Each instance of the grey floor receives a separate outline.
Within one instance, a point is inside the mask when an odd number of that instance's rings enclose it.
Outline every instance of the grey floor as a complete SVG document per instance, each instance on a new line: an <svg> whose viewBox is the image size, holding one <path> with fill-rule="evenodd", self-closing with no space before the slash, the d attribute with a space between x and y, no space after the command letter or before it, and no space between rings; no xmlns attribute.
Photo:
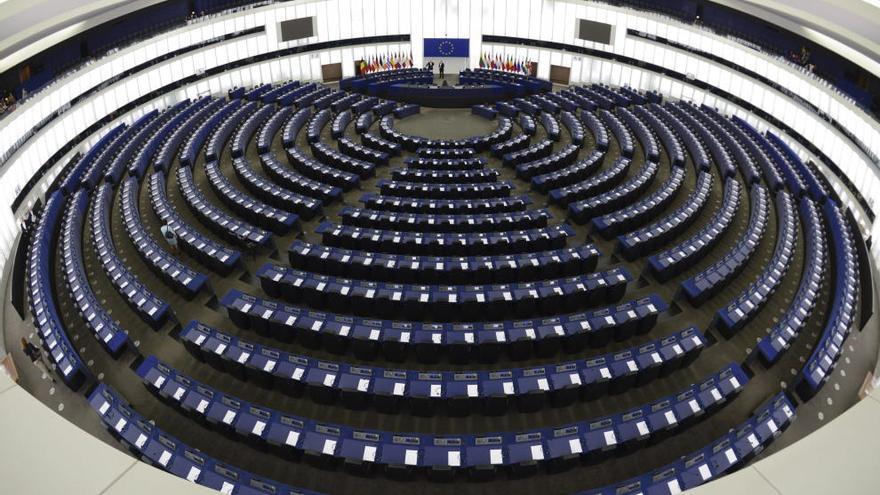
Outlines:
<svg viewBox="0 0 880 495"><path fill-rule="evenodd" d="M776 238L775 211L771 210L766 235L743 273L709 302L696 309L676 296L679 282L713 263L736 241L748 222L748 197L743 197L732 228L711 254L678 277L662 285L645 272L646 258L627 263L614 254L614 245L573 224L578 235L569 243L594 242L602 253L598 269L622 265L641 277L627 287L625 300L655 293L674 304L649 334L576 354L485 364L456 365L445 361L432 366L415 362L387 363L380 359L365 364L413 369L491 369L562 362L632 346L692 325L702 328L712 343L691 366L628 392L562 408L547 408L535 413L512 412L496 418L475 414L465 418L433 417L351 411L340 405L321 405L306 397L294 398L239 380L195 360L174 337L178 324L170 322L156 332L140 321L117 294L100 267L88 228L84 236L84 255L92 287L105 305L129 332L135 347L116 360L111 359L83 326L57 273L57 293L62 317L84 360L97 376L121 392L137 410L179 439L220 459L266 477L325 492L344 494L379 494L418 490L424 493L564 493L617 482L661 466L710 442L747 418L761 403L793 382L818 337L828 307L820 307L803 334L775 365L767 369L751 356L756 344L786 310L797 288L803 263L803 241L799 233L796 259L777 292L753 322L729 340L710 327L713 314L752 282L772 255ZM394 481L380 475L369 481L339 469L333 473L253 449L198 425L152 397L129 367L138 356L152 354L196 379L231 394L287 412L351 426L405 432L453 433L516 430L563 424L621 411L678 391L734 362L744 363L753 376L741 395L724 408L687 430L630 454L556 474L542 473L514 481L501 474L490 484L462 480L440 485L421 478L408 482ZM303 223L300 230L274 239L274 246L247 255L239 268L226 278L218 276L183 253L182 261L209 274L213 294L205 291L190 302L177 295L146 267L123 229L118 200L112 218L113 237L120 255L148 287L171 304L180 322L197 319L247 340L329 360L357 362L353 355L340 356L266 338L233 325L213 299L234 287L256 294L263 294L252 273L266 261L286 263L286 248L295 237L320 242L313 229L322 218ZM880 337L874 319L865 330L852 334L833 376L820 395L799 407L799 419L769 451L791 443L840 414L857 400L857 393L868 371L874 369ZM17 340L23 336L37 341L29 321L21 321L8 305L4 323L6 344L19 366L22 385L66 418L113 444L80 394L41 378L22 356ZM453 138L490 133L496 124L471 115L468 110L424 109L419 115L399 120L395 126L405 132L437 138ZM339 202L325 208L326 219L337 220L342 205L357 205L361 193L375 190L375 183L403 164L399 156ZM168 196L185 219L209 236L217 238L194 217L178 191L175 162L168 181ZM489 166L501 171L501 180L513 180L518 188L512 194L529 194L537 207L545 207L547 200L492 157ZM720 205L722 188L714 166L715 181L709 203L683 238L702 228ZM158 221L149 204L148 189L145 184L140 191L140 212L149 231L158 238ZM202 160L195 165L195 180L209 201L225 209L208 184ZM667 211L683 204L697 177L689 161L686 184ZM668 158L663 154L659 174L645 196L660 187L670 172ZM227 151L220 164L234 186L245 190L235 177ZM565 209L549 206L555 224L566 220ZM636 174L644 160L640 149L629 174ZM619 151L614 143L603 164L610 164ZM253 142L247 154L259 170ZM279 135L273 149L284 162ZM582 155L594 146L592 140L584 145ZM331 143L328 126L322 139ZM307 150L303 134L297 144ZM545 133L540 126L536 140ZM563 127L563 141L569 140Z"/></svg>

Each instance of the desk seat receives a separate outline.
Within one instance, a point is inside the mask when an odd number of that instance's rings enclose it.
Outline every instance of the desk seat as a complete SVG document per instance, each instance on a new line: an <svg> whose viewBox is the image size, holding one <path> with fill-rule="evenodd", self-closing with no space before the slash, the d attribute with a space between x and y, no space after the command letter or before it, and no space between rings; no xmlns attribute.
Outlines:
<svg viewBox="0 0 880 495"><path fill-rule="evenodd" d="M858 255L855 248L856 237L861 235L852 229L845 217L841 207L829 198L822 206L823 216L830 235L829 245L833 267L834 287L829 315L815 348L800 373L796 389L800 397L805 400L815 395L827 381L843 351L843 346L856 321L856 311L858 298L863 297L860 292Z"/></svg>
<svg viewBox="0 0 880 495"><path fill-rule="evenodd" d="M590 111L585 112L583 110L580 114L581 122L589 129L593 136L597 150L602 151L607 151L609 144L609 136L608 129L602 121L595 114Z"/></svg>
<svg viewBox="0 0 880 495"><path fill-rule="evenodd" d="M673 126L676 126L675 122L679 122L685 129L688 133L695 133L695 137L701 142L708 151L721 177L725 182L730 178L735 176L737 168L733 163L729 153L721 144L718 138L710 132L708 128L702 123L691 113L684 108L678 103L669 103L663 108L668 111L670 117L674 117ZM679 130L680 135L683 132Z"/></svg>
<svg viewBox="0 0 880 495"><path fill-rule="evenodd" d="M257 137L257 150L260 155L270 152L275 137L281 129L285 122L289 120L293 110L289 107L279 107L265 122L260 128Z"/></svg>
<svg viewBox="0 0 880 495"><path fill-rule="evenodd" d="M488 159L481 156L473 157L451 158L423 157L408 157L404 158L404 163L407 168L411 169L445 171L454 171L477 170L485 168L488 164Z"/></svg>
<svg viewBox="0 0 880 495"><path fill-rule="evenodd" d="M586 199L603 193L617 186L626 177L631 163L630 159L619 157L606 168L597 173L577 182L566 185L549 191L550 203L569 206L574 202Z"/></svg>
<svg viewBox="0 0 880 495"><path fill-rule="evenodd" d="M706 446L682 457L679 460L640 476L600 488L579 492L578 495L632 495L639 494L672 495L697 487L738 469L761 452L777 438L791 423L795 418L795 406L783 393L779 393L757 409L749 418Z"/></svg>
<svg viewBox="0 0 880 495"><path fill-rule="evenodd" d="M486 183L497 182L500 176L500 171L493 169L457 170L428 170L405 168L397 168L392 173L392 180L403 182L430 183L450 183L463 184ZM452 159L455 160L464 160L462 159Z"/></svg>
<svg viewBox="0 0 880 495"><path fill-rule="evenodd" d="M285 123L282 130L282 143L285 148L290 148L296 146L297 137L304 126L310 121L311 115L311 110L308 108L303 108L292 112L291 116Z"/></svg>
<svg viewBox="0 0 880 495"><path fill-rule="evenodd" d="M380 353L387 359L401 361L414 354L420 362L434 363L445 353L452 362L496 362L504 352L514 358L525 358L531 355L549 356L564 348L567 352L576 352L587 346L602 347L613 339L622 341L636 334L644 334L655 325L658 315L669 307L664 301L655 295L591 311L532 320L507 320L492 322L448 323L422 323L409 321L385 320L322 312L260 298L231 289L220 301L235 324L284 341L296 339L309 348L323 347L333 352L342 353L350 349L359 360L375 359ZM659 341L659 352L663 360L671 363L663 368L664 372L689 363L706 345L705 339L697 329L691 328ZM605 360L590 361L596 376L611 379L600 369L608 364Z"/></svg>
<svg viewBox="0 0 880 495"><path fill-rule="evenodd" d="M230 241L245 247L266 245L269 241L271 234L265 230L238 219L227 214L219 208L208 201L195 183L192 169L188 167L181 167L177 169L178 188L186 203L197 217L208 227L216 233Z"/></svg>
<svg viewBox="0 0 880 495"><path fill-rule="evenodd" d="M244 156L250 143L259 128L263 127L267 120L276 114L276 109L272 106L263 106L249 115L233 133L231 143L231 154L233 158L238 158ZM279 127L281 122L279 120Z"/></svg>
<svg viewBox="0 0 880 495"><path fill-rule="evenodd" d="M570 203L568 209L569 216L579 224L583 224L598 216L632 203L646 190L652 185L660 166L655 162L648 161L635 175L611 189L591 197Z"/></svg>
<svg viewBox="0 0 880 495"><path fill-rule="evenodd" d="M555 112L549 112L545 110L540 115L539 119L543 127L548 138L552 141L559 141L561 136L561 127L557 119L554 114ZM544 102L555 106L552 102ZM558 107L554 108L558 111Z"/></svg>
<svg viewBox="0 0 880 495"><path fill-rule="evenodd" d="M625 268L612 268L604 271L558 279L546 279L534 282L480 286L462 285L393 284L338 277L303 271L267 262L254 272L265 292L274 297L282 297L293 302L302 301L311 307L324 308L335 311L346 310L362 315L396 316L401 315L411 318L427 315L438 321L445 321L451 318L462 319L498 318L504 315L530 316L534 314L555 314L574 311L582 306L619 301L624 294L627 283L633 280L632 276Z"/></svg>
<svg viewBox="0 0 880 495"><path fill-rule="evenodd" d="M750 218L748 226L734 246L718 261L695 275L682 282L681 287L685 295L692 304L699 305L716 293L734 277L739 274L751 258L765 233L769 207L768 193L764 187L759 185L752 185L751 198Z"/></svg>
<svg viewBox="0 0 880 495"><path fill-rule="evenodd" d="M495 130L485 136L478 136L455 140L436 140L423 137L406 135L394 129L392 116L384 116L380 121L379 127L382 138L398 143L405 149L409 151L415 151L421 148L441 148L445 149L466 148L473 148L478 151L485 151L495 144L509 139L512 135L513 125L510 119L505 117L498 119L498 124Z"/></svg>
<svg viewBox="0 0 880 495"><path fill-rule="evenodd" d="M169 224L176 234L183 250L213 270L225 275L230 273L238 262L241 255L239 251L228 248L205 236L181 218L167 198L165 175L161 172L155 172L150 177L150 200L154 211L164 224Z"/></svg>
<svg viewBox="0 0 880 495"><path fill-rule="evenodd" d="M692 236L669 248L648 258L649 268L661 283L682 272L704 257L719 241L721 237L729 228L738 209L740 200L740 182L733 180L727 180L724 184L724 191L721 206L705 226Z"/></svg>
<svg viewBox="0 0 880 495"><path fill-rule="evenodd" d="M633 157L635 143L632 133L615 114L610 112L606 109L600 109L598 113L603 122L614 136L617 141L621 156L630 159Z"/></svg>
<svg viewBox="0 0 880 495"><path fill-rule="evenodd" d="M480 104L471 106L471 113L478 116L491 120L495 118L498 112L493 107L488 104Z"/></svg>
<svg viewBox="0 0 880 495"><path fill-rule="evenodd" d="M776 244L772 256L758 277L732 301L725 307L716 312L716 323L723 336L730 337L755 317L776 291L785 276L792 261L798 234L800 221L790 194L786 191L780 189L776 196L777 228Z"/></svg>
<svg viewBox="0 0 880 495"><path fill-rule="evenodd" d="M336 224L328 221L320 223L315 232L321 235L324 244L330 246L400 254L470 255L510 254L562 248L574 233L567 223L543 228L505 232L442 234L369 229Z"/></svg>
<svg viewBox="0 0 880 495"><path fill-rule="evenodd" d="M663 217L658 218L652 223L633 232L622 234L617 237L621 252L626 259L633 260L666 244L679 235L693 223L708 201L713 186L713 175L705 171L700 171L695 188L682 205L672 212Z"/></svg>
<svg viewBox="0 0 880 495"><path fill-rule="evenodd" d="M62 263L62 270L67 288L75 310L81 318L84 324L110 356L117 359L129 343L127 334L116 321L107 312L91 288L86 271L82 253L82 235L84 220L89 202L88 190L81 189L71 197L65 212L60 235Z"/></svg>
<svg viewBox="0 0 880 495"><path fill-rule="evenodd" d="M359 144L347 137L342 136L337 139L339 150L343 153L356 159L372 163L375 165L388 165L389 160L391 155L386 152L376 150L370 147Z"/></svg>
<svg viewBox="0 0 880 495"><path fill-rule="evenodd" d="M561 101L566 102L562 105L566 107L566 110L562 111L559 119L562 124L568 131L569 137L572 143L578 146L582 146L584 141L585 133L584 126L575 114L576 106L573 102L557 95L557 98Z"/></svg>
<svg viewBox="0 0 880 495"><path fill-rule="evenodd" d="M125 230L128 236L141 258L153 271L176 291L191 299L205 286L208 280L206 275L194 270L183 263L175 256L169 252L150 235L142 223L138 203L138 194L140 187L136 177L129 177L122 183L121 204Z"/></svg>
<svg viewBox="0 0 880 495"><path fill-rule="evenodd" d="M348 462L364 469L363 463L386 469L424 469L425 446L437 445L436 439L456 436L354 429L343 425L316 422L312 419L287 415L261 405L247 402L184 376L152 356L148 356L138 367L137 372L148 390L162 397L165 385L172 382L178 391L170 396L168 406L184 411L191 395L197 399L196 408L187 411L197 420L236 439L268 450L271 431L279 429L285 431L292 447L308 461L324 465ZM672 429L680 430L692 423L680 420L675 411L680 399L691 410L711 412L718 408L715 404L704 405L690 393L700 386L694 385L666 399L619 414L555 427L517 432L498 432L462 436L457 456L447 456L447 468L467 470L471 476L492 476L498 468L516 475L532 473L535 467L554 460L546 442L555 437L554 432L571 432L569 447L580 446L584 457L595 457L626 449L630 442L642 443ZM748 379L737 364L732 364L703 381L724 400L731 400L746 384ZM759 413L760 423L748 429L767 443L775 438L772 428L780 418L787 418L791 408L777 412L777 407L772 406ZM329 387L339 378L336 371L323 375L319 384L307 385L310 391ZM93 396L92 406L105 414L110 412L105 396ZM110 419L117 432L124 431L129 422ZM658 412L661 419L651 420ZM736 439L747 437L734 433ZM448 448L455 444L444 442Z"/></svg>
<svg viewBox="0 0 880 495"><path fill-rule="evenodd" d="M355 187L360 183L360 179L359 175L336 168L325 164L313 158L298 148L294 147L286 149L286 155L291 166L299 173L317 182L337 187L345 191L347 191Z"/></svg>
<svg viewBox="0 0 880 495"><path fill-rule="evenodd" d="M516 165L516 171L517 177L526 180L538 175L556 171L574 162L577 158L579 151L579 147L572 144L568 144L550 155L546 157Z"/></svg>
<svg viewBox="0 0 880 495"><path fill-rule="evenodd" d="M525 210L531 203L531 198L527 196L516 196L504 198L497 198L465 200L406 198L394 196L386 196L373 193L365 193L359 200L365 207L376 210L415 213L470 214L487 213L505 213Z"/></svg>
<svg viewBox="0 0 880 495"><path fill-rule="evenodd" d="M790 347L791 343L805 328L814 310L824 282L828 256L823 219L813 201L808 196L800 198L800 214L805 231L804 235L805 247L805 267L802 273L799 286L794 298L785 313L773 327L770 334L761 339L757 347L763 362L768 365L774 363Z"/></svg>
<svg viewBox="0 0 880 495"><path fill-rule="evenodd" d="M532 186L537 190L547 195L550 190L560 188L572 184L576 181L581 181L595 174L597 170L601 167L605 157L604 153L598 150L594 150L585 157L565 167L549 172L533 176L531 179Z"/></svg>
<svg viewBox="0 0 880 495"><path fill-rule="evenodd" d="M281 164L273 153L269 153L259 156L263 171L273 180L271 181L257 174L249 159L244 157L233 160L232 168L236 176L246 189L259 198L269 204L286 211L292 212L306 220L313 218L321 212L323 203L332 201L340 196L342 192L340 188L321 183L304 177Z"/></svg>
<svg viewBox="0 0 880 495"><path fill-rule="evenodd" d="M395 156L400 155L402 149L401 145L395 142L387 140L373 134L367 132L363 132L361 138L361 143L365 146L387 153L391 156Z"/></svg>
<svg viewBox="0 0 880 495"><path fill-rule="evenodd" d="M520 150L508 152L502 155L502 164L507 167L514 167L520 164L532 161L549 156L552 152L553 142L547 139L544 139L539 142L532 144Z"/></svg>
<svg viewBox="0 0 880 495"><path fill-rule="evenodd" d="M95 192L90 218L90 224L93 242L103 269L105 273L119 294L128 304L135 313L149 325L155 329L159 328L167 318L170 312L169 304L161 299L142 283L138 277L129 269L119 256L112 238L110 226L110 216L113 203L114 188L111 184L105 183Z"/></svg>
<svg viewBox="0 0 880 495"><path fill-rule="evenodd" d="M689 126L684 123L678 116L665 107L653 103L650 107L651 111L671 128L683 144L695 166L698 170L709 172L711 165L709 158L709 153L701 140L694 133ZM724 176L724 172L720 171L721 175ZM681 158L683 163L684 157Z"/></svg>
<svg viewBox="0 0 880 495"><path fill-rule="evenodd" d="M217 161L205 162L205 169L209 184L219 198L232 210L238 215L260 227L279 235L283 235L290 231L299 220L298 215L271 206L235 188L229 180L221 171Z"/></svg>
<svg viewBox="0 0 880 495"><path fill-rule="evenodd" d="M352 121L354 117L352 112L348 109L343 111L339 112L333 117L331 125L331 136L337 140L343 137L348 126Z"/></svg>
<svg viewBox="0 0 880 495"><path fill-rule="evenodd" d="M591 221L593 228L605 238L610 239L620 233L629 231L644 224L652 218L656 218L673 201L684 185L686 168L675 165L666 181L654 192L625 207L598 217L594 217Z"/></svg>
<svg viewBox="0 0 880 495"><path fill-rule="evenodd" d="M373 176L375 173L374 169L375 167L374 163L349 156L331 147L322 141L311 142L311 148L313 156L318 160L336 169L348 172L354 174L363 179Z"/></svg>
<svg viewBox="0 0 880 495"><path fill-rule="evenodd" d="M536 209L519 212L483 214L447 215L442 214L438 215L413 213L399 213L345 206L339 212L340 219L344 225L375 229L380 229L430 233L471 233L530 229L547 227L548 221L551 217L546 209Z"/></svg>
<svg viewBox="0 0 880 495"><path fill-rule="evenodd" d="M100 382L88 395L89 406L99 415L102 424L113 437L125 445L132 454L155 467L183 479L222 493L256 494L263 493L295 493L305 495L319 495L312 491L290 486L257 476L213 458L201 451L185 444L157 427L154 422L136 412L114 389ZM251 433L256 430L260 421L251 418L264 415L265 410L256 408L247 410L247 421L252 422ZM280 444L286 442L295 443L293 436L281 437ZM288 417L280 415L279 424L286 424Z"/></svg>
<svg viewBox="0 0 880 495"><path fill-rule="evenodd" d="M47 352L49 361L55 366L55 370L63 382L73 390L77 390L91 374L88 368L79 355L77 349L69 339L58 310L53 281L55 245L59 236L60 222L64 210L68 203L60 190L49 195L39 215L28 246L27 267L27 290L29 306L35 330L41 341L43 349Z"/></svg>
<svg viewBox="0 0 880 495"><path fill-rule="evenodd" d="M699 347L684 348L694 341L680 332L618 352L551 365L491 370L446 370L428 371L392 369L316 359L247 341L197 321L191 321L181 330L179 338L194 357L242 380L297 397L314 392L313 398L357 410L372 408L395 413L407 410L414 415L438 415L499 414L513 408L533 410L549 406L569 405L575 401L595 399L607 393L610 385L617 389L617 380L627 380L631 374L629 367L621 370L607 364L615 361L615 356L629 356L637 369L635 383L642 384L680 367ZM675 413L678 421L697 419L708 409L721 405L730 392L739 388L743 375L742 370L731 368L718 376L700 383L700 387L687 390L685 395L694 401ZM499 397L492 392L498 383L510 390ZM309 384L317 376L324 389L309 390ZM666 398L666 409L672 409L673 402L684 403L683 396L676 401ZM159 389L161 396L173 395L173 390ZM386 387L391 388L393 399L383 393ZM440 328L435 326L433 335L442 336ZM432 332L427 326L415 332Z"/></svg>
<svg viewBox="0 0 880 495"><path fill-rule="evenodd" d="M292 267L326 274L400 283L413 283L423 280L431 280L439 284L488 283L506 283L576 275L590 272L595 269L600 252L591 244L540 252L515 255L468 257L406 256L336 248L295 240L288 249L289 261Z"/></svg>
<svg viewBox="0 0 880 495"><path fill-rule="evenodd" d="M347 93L337 90L331 90L323 95L315 99L313 105L318 109L329 109L332 104L345 97Z"/></svg>
<svg viewBox="0 0 880 495"><path fill-rule="evenodd" d="M525 149L529 146L532 134L525 132L525 126L524 128L524 132L499 143L494 144L490 147L490 151L493 156L500 158L506 154ZM534 126L534 121L532 120L532 126Z"/></svg>
<svg viewBox="0 0 880 495"><path fill-rule="evenodd" d="M487 183L461 184L457 183L423 183L409 182L381 179L376 185L381 195L411 198L434 199L485 199L503 197L509 197L514 187L513 183L509 181L502 181Z"/></svg>

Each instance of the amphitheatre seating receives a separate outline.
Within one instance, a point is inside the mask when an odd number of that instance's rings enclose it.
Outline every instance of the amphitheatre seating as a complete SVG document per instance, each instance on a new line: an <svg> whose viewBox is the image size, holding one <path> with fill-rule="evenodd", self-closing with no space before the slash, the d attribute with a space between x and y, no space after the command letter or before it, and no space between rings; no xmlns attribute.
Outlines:
<svg viewBox="0 0 880 495"><path fill-rule="evenodd" d="M328 275L349 276L402 283L420 280L431 280L441 283L460 284L465 282L476 283L487 283L492 282L507 283L516 281L535 280L543 276L559 278L564 275L574 275L591 272L595 269L599 252L592 244L540 252L512 255L461 257L415 256L404 256L345 249L313 244L297 240L288 249L290 263L293 268L316 270Z"/></svg>
<svg viewBox="0 0 880 495"><path fill-rule="evenodd" d="M60 191L56 191L47 200L37 222L28 254L28 295L30 311L35 328L51 362L65 384L74 389L79 388L90 374L88 367L82 360L67 333L61 319L52 281L52 265L56 243L59 238L60 220L67 202Z"/></svg>
<svg viewBox="0 0 880 495"><path fill-rule="evenodd" d="M339 188L306 178L287 168L278 161L274 154L269 153L260 156L260 161L267 176L275 181L269 180L257 174L250 161L242 157L233 160L233 171L244 186L257 197L271 205L294 213L305 219L310 219L321 212L323 202L330 202L339 197L342 192Z"/></svg>
<svg viewBox="0 0 880 495"><path fill-rule="evenodd" d="M339 215L345 225L379 229L394 229L421 232L463 232L467 233L542 228L547 226L549 214L546 210L532 210L502 214L456 215L430 215L410 213L398 213L369 210L346 206L340 210Z"/></svg>
<svg viewBox="0 0 880 495"><path fill-rule="evenodd" d="M624 340L637 333L645 333L653 327L659 314L669 307L662 299L652 296L596 310L544 319L511 321L429 324L414 322L402 323L396 320L380 320L319 312L231 290L220 301L236 324L287 341L295 338L312 348L321 344L340 353L349 346L358 359L373 359L380 350L388 360L401 361L409 353L415 353L423 362L435 362L441 349L455 362L465 362L478 357L480 361L496 362L503 348L515 356L556 353L561 346L568 350L578 350L587 345L600 348L612 339ZM683 356L684 352L700 352L706 345L706 340L697 329L691 328L680 334L681 339L664 340L664 346L669 345L670 357Z"/></svg>
<svg viewBox="0 0 880 495"><path fill-rule="evenodd" d="M168 315L170 306L151 292L125 264L118 254L112 238L109 221L112 204L112 186L106 183L95 193L90 220L92 238L101 263L105 272L117 290L140 317L155 328L159 327L164 321Z"/></svg>
<svg viewBox="0 0 880 495"><path fill-rule="evenodd" d="M519 196L496 198L467 200L447 199L432 199L406 198L394 196L384 196L366 192L359 200L368 208L398 212L429 213L437 212L445 214L476 213L502 213L524 210L532 202L528 196Z"/></svg>
<svg viewBox="0 0 880 495"><path fill-rule="evenodd" d="M210 203L199 189L195 182L192 169L187 167L180 167L177 171L177 180L179 189L187 204L196 216L212 230L231 242L247 247L265 245L269 242L271 234L263 229L252 225L228 214L212 203Z"/></svg>
<svg viewBox="0 0 880 495"><path fill-rule="evenodd" d="M602 355L554 365L481 371L473 370L427 372L352 365L333 361L323 361L248 342L197 321L191 321L181 330L179 338L196 358L220 369L227 370L237 378L296 396L302 395L310 381L308 377L334 375L327 390L320 392L323 399L340 403L352 409L363 409L369 406L388 412L398 412L406 407L420 415L432 415L438 412L458 416L473 413L498 414L513 406L529 409L595 399L613 390L622 390L667 375L693 358L700 346L692 347L693 337L685 343L685 336L694 332L678 332L663 339L613 354ZM383 394L379 386L388 379L397 379L392 389L399 389L401 393ZM507 379L511 390L501 395L494 394L496 381ZM432 396L418 393L421 387L430 389L431 385L442 392ZM631 360L639 370L635 372L617 363ZM535 391L532 376L536 380L545 379Z"/></svg>
<svg viewBox="0 0 880 495"><path fill-rule="evenodd" d="M206 275L193 270L167 251L148 233L141 220L137 198L139 187L136 177L130 177L122 184L122 196L121 205L125 228L129 238L141 257L166 283L179 292L190 298L199 292L206 284L208 280Z"/></svg>
<svg viewBox="0 0 880 495"><path fill-rule="evenodd" d="M779 137L747 117L726 117L708 105L664 101L658 94L594 84L553 91L550 82L519 74L481 69L461 72L462 83L501 86L511 97L465 109L497 126L487 135L447 140L405 134L395 121L428 109L390 99L392 85L434 80L427 69L401 69L344 79L337 90L315 83L261 84L141 113L110 129L66 166L40 209L27 246L26 287L32 322L57 375L72 389L82 388L106 429L138 457L174 475L228 493L313 493L263 477L266 472L283 473L285 483L305 477L287 464L300 461L361 476L440 479L542 476L583 464L604 469L612 456L624 479L581 494L679 493L739 468L762 452L795 418L794 395L807 404L829 379L861 312L861 234L854 218L820 171ZM629 453L652 444L648 473ZM182 254L159 236L164 224L176 233ZM690 435L685 429L702 422L713 436ZM153 329L171 327L159 345Z"/></svg>
<svg viewBox="0 0 880 495"><path fill-rule="evenodd" d="M741 272L754 253L765 232L768 214L769 204L766 189L759 185L753 185L751 192L750 220L747 229L736 243L723 258L701 272L683 282L681 286L686 297L693 303L698 304L704 301L717 292L733 278Z"/></svg>
<svg viewBox="0 0 880 495"><path fill-rule="evenodd" d="M205 163L206 173L211 187L222 201L238 215L260 226L277 234L285 234L300 218L295 214L280 210L266 204L235 188L229 180L220 170L219 163L215 161Z"/></svg>
<svg viewBox="0 0 880 495"><path fill-rule="evenodd" d="M274 297L282 296L291 302L302 301L313 307L339 311L344 308L359 314L377 314L389 316L405 315L408 319L430 314L437 321L461 317L471 319L480 314L495 318L505 315L529 316L533 313L554 314L573 311L587 302L591 304L618 301L623 296L625 287L632 277L625 269L619 268L561 279L542 280L534 282L480 286L449 286L382 283L317 274L269 263L259 268L256 274L264 291Z"/></svg>
<svg viewBox="0 0 880 495"><path fill-rule="evenodd" d="M372 251L405 254L483 255L492 254L511 254L521 252L561 248L574 233L568 225L561 225L527 230L471 233L455 233L451 234L411 232L365 228L342 225L330 222L323 222L315 229L316 233L321 235L325 244L330 246L352 248L364 248Z"/></svg>
<svg viewBox="0 0 880 495"><path fill-rule="evenodd" d="M163 172L156 172L150 176L150 199L154 211L164 224L170 225L176 234L183 250L213 270L223 274L230 273L241 257L240 252L226 247L216 241L208 238L182 219L172 206L167 197L165 178Z"/></svg>

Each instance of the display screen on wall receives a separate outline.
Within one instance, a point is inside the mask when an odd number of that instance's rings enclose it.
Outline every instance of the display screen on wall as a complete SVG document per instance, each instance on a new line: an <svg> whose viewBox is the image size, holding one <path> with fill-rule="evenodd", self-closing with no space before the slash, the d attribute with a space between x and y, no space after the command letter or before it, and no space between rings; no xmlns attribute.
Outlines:
<svg viewBox="0 0 880 495"><path fill-rule="evenodd" d="M613 26L609 24L582 19L578 19L577 32L577 37L583 40L596 42L606 44L611 44L612 38L612 30Z"/></svg>
<svg viewBox="0 0 880 495"><path fill-rule="evenodd" d="M302 18L283 21L279 24L281 39L281 41L289 41L311 37L315 35L314 22L314 17L305 17L307 18Z"/></svg>

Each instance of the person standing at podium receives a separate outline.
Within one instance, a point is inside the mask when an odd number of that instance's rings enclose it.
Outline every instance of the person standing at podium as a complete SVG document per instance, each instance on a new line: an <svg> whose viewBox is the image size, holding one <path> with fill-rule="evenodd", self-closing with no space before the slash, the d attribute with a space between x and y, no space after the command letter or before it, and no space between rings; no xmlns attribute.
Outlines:
<svg viewBox="0 0 880 495"><path fill-rule="evenodd" d="M441 79L445 79L445 72L444 74L445 69L445 65L443 61L441 60L439 64L439 75Z"/></svg>

